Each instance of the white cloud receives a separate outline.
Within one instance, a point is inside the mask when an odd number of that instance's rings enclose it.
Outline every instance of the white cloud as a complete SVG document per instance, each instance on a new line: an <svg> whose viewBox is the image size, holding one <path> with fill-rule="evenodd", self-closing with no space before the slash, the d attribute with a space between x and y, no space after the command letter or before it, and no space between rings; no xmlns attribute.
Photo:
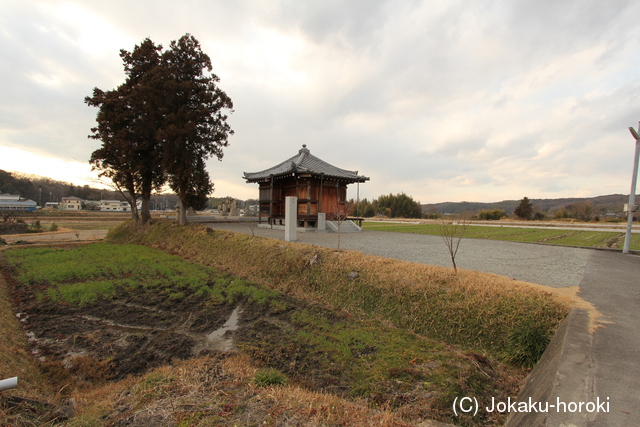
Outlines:
<svg viewBox="0 0 640 427"><path fill-rule="evenodd" d="M95 60L104 59L125 46L138 41L132 39L122 32L108 20L86 8L82 3L64 1L60 2L40 3L39 8L44 16L48 17L47 23L40 24L39 28L42 32L50 34L55 37L59 37L67 43L77 46L83 54L87 55Z"/></svg>
<svg viewBox="0 0 640 427"><path fill-rule="evenodd" d="M11 171L48 177L65 182L73 183L77 185L88 185L96 187L100 187L97 173L91 171L91 167L88 163L80 162L73 160L63 160L58 158L13 148L4 147L0 147L0 169L7 171Z"/></svg>
<svg viewBox="0 0 640 427"><path fill-rule="evenodd" d="M209 161L209 171L216 184L216 194L255 197L255 186L243 183L241 172L263 170L295 154L304 142L316 156L371 177L371 181L360 186L361 196L372 198L382 194L404 192L425 203L449 200L489 201L510 198L591 195L628 191L632 146L627 129L640 119L640 83L636 53L640 49L639 4L630 0L615 0L605 6L593 0L534 0L464 2L378 1L183 1L178 9L172 1L114 0L107 2L57 1L26 2L8 0L0 5L0 71L0 148L12 148L60 159L86 161L100 143L86 139L97 112L82 103L94 86L109 90L124 80L118 49L130 50L146 37L164 45L190 31L212 59L221 86L233 99L236 111L229 120L235 130L223 162Z"/></svg>

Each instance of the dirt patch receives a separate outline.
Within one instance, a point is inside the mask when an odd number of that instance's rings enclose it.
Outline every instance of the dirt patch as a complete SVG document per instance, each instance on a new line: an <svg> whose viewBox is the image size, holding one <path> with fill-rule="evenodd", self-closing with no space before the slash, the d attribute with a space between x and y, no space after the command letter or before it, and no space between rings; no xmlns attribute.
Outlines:
<svg viewBox="0 0 640 427"><path fill-rule="evenodd" d="M98 299L95 303L79 306L40 300L36 296L41 289L26 287L7 276L11 286L15 310L26 332L32 352L41 362L46 372L62 381L73 381L79 388L92 387L105 381L118 380L178 361L206 355L218 356L229 352L239 352L249 355L257 365L276 369L289 377L289 382L309 390L328 392L338 396L369 396L373 403L387 407L399 407L411 402L423 402L417 416L427 416L434 391L424 385L424 372L434 369L434 365L413 365L409 373L399 370L386 381L380 381L379 390L359 390L358 377L362 372L351 371L341 352L332 352L300 338L300 332L316 319L321 319L327 329L353 320L349 315L336 312L316 303L306 302L282 295L276 308L271 303L242 300L233 304L214 304L188 294L180 301L174 300L166 293L137 288L133 293L121 288L114 299ZM359 361L375 356L378 348L352 339L343 351Z"/></svg>
<svg viewBox="0 0 640 427"><path fill-rule="evenodd" d="M105 366L104 378L112 380L120 379L128 375L142 373L152 368L170 363L176 359L186 359L208 351L218 351L231 348L233 331L228 331L213 340L210 335L223 326L236 307L228 305L208 306L201 302L192 301L187 295L186 301L177 303L161 293L145 292L136 296L120 289L119 297L112 300L101 299L81 307L47 301L36 301L36 289L27 289L14 281L13 294L14 307L29 339L33 354L41 361L56 364L71 372L81 364L86 364L91 360ZM75 369L75 373L82 376L82 369Z"/></svg>
<svg viewBox="0 0 640 427"><path fill-rule="evenodd" d="M621 232L621 234L607 238L604 243L605 247L610 248L621 248L624 243L625 234Z"/></svg>

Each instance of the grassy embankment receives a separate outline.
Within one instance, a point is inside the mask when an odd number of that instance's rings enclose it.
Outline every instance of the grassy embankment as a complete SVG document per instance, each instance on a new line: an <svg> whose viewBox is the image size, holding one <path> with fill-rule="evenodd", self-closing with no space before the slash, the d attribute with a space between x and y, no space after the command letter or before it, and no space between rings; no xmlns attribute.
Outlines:
<svg viewBox="0 0 640 427"><path fill-rule="evenodd" d="M347 311L381 318L403 328L454 344L481 348L506 361L532 366L541 355L540 342L545 343L567 313L567 309L550 295L531 288L527 284L496 275L465 271L456 274L450 269L364 255L358 252L334 250L267 239L217 230L206 230L201 226L180 227L166 221L145 229L128 223L113 230L108 237L112 242L135 243L154 247L233 274L280 291L306 298L313 298ZM348 275L358 272L358 278L353 280Z"/></svg>
<svg viewBox="0 0 640 427"><path fill-rule="evenodd" d="M6 282L0 274L0 329L3 343L0 347L0 380L18 376L20 395L35 396L45 400L52 400L55 396L55 390L49 386L47 377L43 374L37 361L31 354L27 343L27 339L12 309ZM0 409L0 421L3 413Z"/></svg>
<svg viewBox="0 0 640 427"><path fill-rule="evenodd" d="M353 425L366 425L376 417L378 425L401 425L402 418L414 420L428 412L434 418L469 425L499 423L503 419L453 419L449 406L453 397L471 394L484 397L515 394L513 379L520 380L525 371L510 366L531 366L541 354L555 328L567 313L566 302L523 283L494 275L451 270L333 250L211 230L199 226L179 227L170 223L160 223L145 229L126 224L113 230L109 240L120 245L98 244L72 250L24 249L9 252L23 282L45 284L37 298L67 304L81 304L127 292L165 293L168 299L196 298L214 304L234 304L241 300L267 305L272 312L285 313L292 329L260 344L249 340L240 345L242 356L222 360L202 359L156 370L138 380L130 380L87 392L79 399L89 407L73 424L96 423L100 417L126 405L129 412L145 407L169 411L176 420L192 422L196 425L218 425L259 416L242 401L251 400L262 412L276 408L289 418L316 419L319 424L348 420ZM348 394L366 401L349 401L300 386L311 368L336 372L348 380ZM217 371L236 389L220 388L216 402L202 396L213 384L203 382L209 368ZM251 384L283 374L293 379L292 384L266 392ZM303 347L322 357L295 368L284 362ZM283 293L303 301L319 301L341 311L312 310L293 304ZM402 401L418 383L429 396L410 405ZM18 342L11 351L25 352L26 344L16 328L16 320L6 317ZM143 244L175 254L199 264L192 264L129 243ZM167 410L167 401L173 406L178 401L192 405L191 410ZM2 376L15 369L4 362L8 350L3 348ZM279 370L273 373L258 370L259 364ZM376 401L380 409L366 408ZM29 383L39 384L35 375ZM220 271L241 277L231 278Z"/></svg>
<svg viewBox="0 0 640 427"><path fill-rule="evenodd" d="M537 229L513 227L494 227L470 225L466 230L464 238L472 238L521 242L540 243L587 247L596 247L621 248L624 242L624 232L575 230L544 229ZM441 226L437 224L401 224L370 222L364 222L364 228L368 230L437 235L441 235ZM631 250L640 250L640 234L636 233L632 235Z"/></svg>

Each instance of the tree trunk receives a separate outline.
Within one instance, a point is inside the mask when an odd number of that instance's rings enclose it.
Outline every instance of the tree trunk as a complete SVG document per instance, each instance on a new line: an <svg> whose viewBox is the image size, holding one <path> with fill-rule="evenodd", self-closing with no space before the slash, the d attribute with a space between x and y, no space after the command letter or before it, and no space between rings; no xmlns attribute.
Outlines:
<svg viewBox="0 0 640 427"><path fill-rule="evenodd" d="M128 201L130 205L131 209L132 217L137 223L140 219L137 207L137 199L133 195Z"/></svg>
<svg viewBox="0 0 640 427"><path fill-rule="evenodd" d="M142 224L147 224L150 222L151 218L149 206L150 202L150 197L148 196L142 196L141 201L142 199L141 208L141 213L140 211Z"/></svg>
<svg viewBox="0 0 640 427"><path fill-rule="evenodd" d="M188 207L184 201L185 197L183 193L179 195L180 201L179 220L179 224L182 225L186 225L187 223L187 211Z"/></svg>

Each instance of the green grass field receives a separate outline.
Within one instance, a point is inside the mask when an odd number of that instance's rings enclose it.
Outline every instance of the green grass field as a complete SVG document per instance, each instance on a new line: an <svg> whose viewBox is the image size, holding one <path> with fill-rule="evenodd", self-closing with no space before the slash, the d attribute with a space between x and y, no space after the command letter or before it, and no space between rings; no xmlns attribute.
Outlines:
<svg viewBox="0 0 640 427"><path fill-rule="evenodd" d="M624 242L624 232L599 231L548 229L537 229L514 227L495 227L471 225L467 228L464 237L473 238L519 242L542 243L573 246L621 248ZM363 227L367 230L436 235L441 235L441 226L437 224L399 224L372 222L365 222ZM640 234L632 234L631 250L640 250Z"/></svg>
<svg viewBox="0 0 640 427"><path fill-rule="evenodd" d="M113 245L102 242L70 250L46 247L42 248L19 248L6 252L10 265L19 266L18 278L24 283L46 286L46 292L38 295L39 299L49 298L53 301L80 305L93 302L100 297L112 297L117 293L125 290L129 292L156 292L165 291L174 299L179 300L186 290L201 298L209 298L216 303L231 303L239 294L250 300L263 302L273 293L267 289L249 285L242 278L235 278L202 265L190 263L179 257L141 246L133 245Z"/></svg>

